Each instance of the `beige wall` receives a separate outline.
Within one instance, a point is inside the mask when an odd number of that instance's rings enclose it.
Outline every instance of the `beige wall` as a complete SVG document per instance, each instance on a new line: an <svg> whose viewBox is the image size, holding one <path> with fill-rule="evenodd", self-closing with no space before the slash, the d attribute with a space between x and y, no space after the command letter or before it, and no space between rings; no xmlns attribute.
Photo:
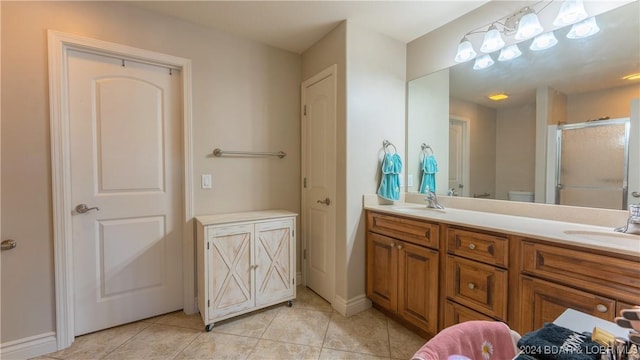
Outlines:
<svg viewBox="0 0 640 360"><path fill-rule="evenodd" d="M567 123L577 123L609 116L612 119L630 117L631 100L640 98L640 85L636 83L631 85L587 93L569 95L567 103Z"/></svg>
<svg viewBox="0 0 640 360"><path fill-rule="evenodd" d="M509 190L534 192L535 164L535 104L533 102L522 106L501 109L497 110L496 133L496 187L495 191L496 199L506 200Z"/></svg>
<svg viewBox="0 0 640 360"><path fill-rule="evenodd" d="M272 208L280 208L298 212L300 199L299 119L301 56L116 2L2 2L2 72L2 218L2 239L13 238L20 243L16 249L2 254L2 343L27 337L55 331L50 144L46 30L50 29L123 44L191 59L193 68L194 205L196 214L201 214ZM269 158L251 159L213 158L210 154L215 147L233 150L284 150L288 155L283 160ZM213 174L213 190L201 190L199 182L201 173Z"/></svg>
<svg viewBox="0 0 640 360"><path fill-rule="evenodd" d="M338 289L338 294L348 301L363 300L365 292L365 219L362 207L362 195L376 192L379 184L380 176L380 162L382 158L382 142L385 138L395 144L404 162L405 132L406 44L348 22L347 31L347 100L346 155L347 163L346 226L344 235L346 239L346 269L337 269L337 274L347 274L346 289Z"/></svg>
<svg viewBox="0 0 640 360"><path fill-rule="evenodd" d="M336 230L335 305L341 311L347 308L347 304L355 299L364 303L365 267L365 238L362 195L366 193L376 193L379 182L379 160L383 139L392 140L403 156L405 132L405 45L382 35L369 31L344 21L317 43L302 54L302 75L304 80L333 64L337 64L337 169Z"/></svg>
<svg viewBox="0 0 640 360"><path fill-rule="evenodd" d="M449 95L449 71L446 69L409 82L408 89L407 112L408 116L407 129L407 153L406 170L408 175L413 175L413 187L407 187L407 191L419 191L422 178L421 153L421 145L424 143L430 146L438 163L438 172L436 176L436 194L447 194L449 178L448 156L449 152L449 137L441 134L449 134L449 116L450 112Z"/></svg>
<svg viewBox="0 0 640 360"><path fill-rule="evenodd" d="M478 194L489 193L491 198L495 197L496 174L496 110L489 108L470 102L454 98L450 98L450 114L455 116L464 118L469 120L470 164L469 195Z"/></svg>

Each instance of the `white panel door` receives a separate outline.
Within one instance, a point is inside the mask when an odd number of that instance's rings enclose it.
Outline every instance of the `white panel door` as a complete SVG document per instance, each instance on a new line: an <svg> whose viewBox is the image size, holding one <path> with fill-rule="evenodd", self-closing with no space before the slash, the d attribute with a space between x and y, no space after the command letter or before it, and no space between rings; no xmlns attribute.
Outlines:
<svg viewBox="0 0 640 360"><path fill-rule="evenodd" d="M295 272L293 234L293 220L282 220L255 224L255 247L256 305L259 306L274 303L280 300L294 295L295 291L294 276Z"/></svg>
<svg viewBox="0 0 640 360"><path fill-rule="evenodd" d="M336 83L335 66L322 72L303 83L303 175L305 184L303 184L303 200L304 234L306 245L306 285L329 302L333 301L334 292L335 252L334 248L336 229Z"/></svg>
<svg viewBox="0 0 640 360"><path fill-rule="evenodd" d="M72 212L75 325L75 335L82 334L172 311L182 308L181 222L182 170L181 137L180 72L154 66L70 50L68 60L69 122L71 171L71 200L74 206L85 204L89 210L68 209Z"/></svg>
<svg viewBox="0 0 640 360"><path fill-rule="evenodd" d="M455 195L464 196L469 196L469 179L468 138L467 121L462 119L450 118L449 137L449 174L448 189L454 189ZM442 189L441 193L447 193L447 189Z"/></svg>

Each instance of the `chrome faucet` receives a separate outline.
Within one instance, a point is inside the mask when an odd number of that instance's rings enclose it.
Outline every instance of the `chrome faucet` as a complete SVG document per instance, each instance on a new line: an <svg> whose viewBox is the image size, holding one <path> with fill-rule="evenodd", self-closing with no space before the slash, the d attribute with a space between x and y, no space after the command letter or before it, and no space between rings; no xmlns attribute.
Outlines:
<svg viewBox="0 0 640 360"><path fill-rule="evenodd" d="M426 198L425 196L425 201L427 201L427 208L441 209L444 210L444 206L443 206L439 203L435 192L428 190Z"/></svg>
<svg viewBox="0 0 640 360"><path fill-rule="evenodd" d="M615 228L614 231L632 234L640 234L640 204L633 204L629 206L629 216L626 225L618 228Z"/></svg>

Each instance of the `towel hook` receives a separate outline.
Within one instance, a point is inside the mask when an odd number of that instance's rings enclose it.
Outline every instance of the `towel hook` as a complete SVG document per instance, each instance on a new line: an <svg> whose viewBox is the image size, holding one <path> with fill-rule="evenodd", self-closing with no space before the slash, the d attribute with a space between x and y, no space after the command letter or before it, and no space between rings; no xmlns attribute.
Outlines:
<svg viewBox="0 0 640 360"><path fill-rule="evenodd" d="M421 146L421 148L424 153L429 155L433 155L434 153L433 149L428 145L426 143L422 143ZM428 152L427 154L427 150L431 153L429 154Z"/></svg>
<svg viewBox="0 0 640 360"><path fill-rule="evenodd" d="M393 147L395 153L396 152L397 154L397 149L394 144L390 142L387 140L383 140L383 147L385 152L387 152L387 148L390 146Z"/></svg>

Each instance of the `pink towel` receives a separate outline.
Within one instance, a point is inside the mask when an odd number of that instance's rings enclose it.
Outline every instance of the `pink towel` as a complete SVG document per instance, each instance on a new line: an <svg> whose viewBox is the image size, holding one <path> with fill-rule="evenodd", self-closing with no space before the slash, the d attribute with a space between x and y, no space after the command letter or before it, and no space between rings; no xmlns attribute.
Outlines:
<svg viewBox="0 0 640 360"><path fill-rule="evenodd" d="M413 356L412 360L446 360L449 355L463 355L473 360L507 360L512 359L515 355L515 347L512 340L510 328L506 324L496 321L468 321L444 329L419 349Z"/></svg>

